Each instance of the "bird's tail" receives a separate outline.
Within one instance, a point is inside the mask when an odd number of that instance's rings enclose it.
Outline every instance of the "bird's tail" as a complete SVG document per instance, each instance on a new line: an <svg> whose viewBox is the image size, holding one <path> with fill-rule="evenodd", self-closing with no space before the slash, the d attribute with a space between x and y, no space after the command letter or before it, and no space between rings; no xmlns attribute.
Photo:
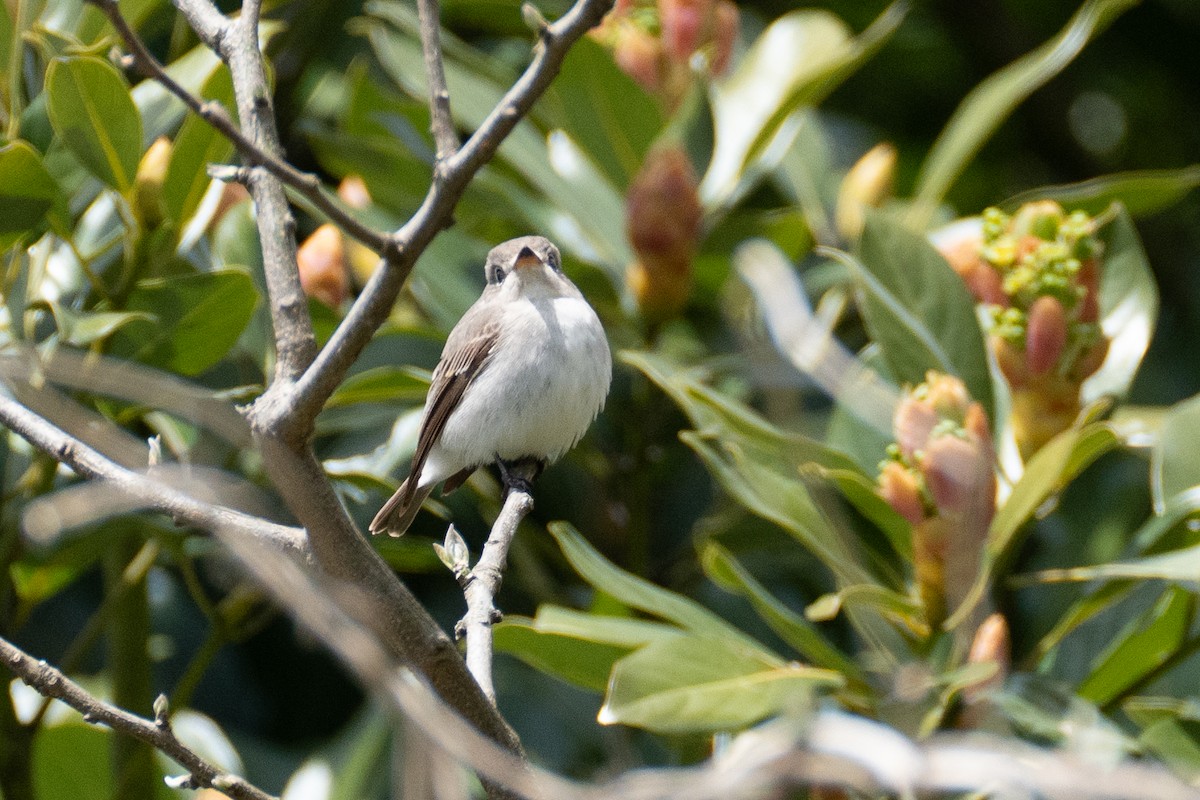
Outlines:
<svg viewBox="0 0 1200 800"><path fill-rule="evenodd" d="M379 511L371 523L369 529L371 534L379 534L385 531L392 537L399 537L406 531L432 490L433 486L409 488L410 476L397 490Z"/></svg>

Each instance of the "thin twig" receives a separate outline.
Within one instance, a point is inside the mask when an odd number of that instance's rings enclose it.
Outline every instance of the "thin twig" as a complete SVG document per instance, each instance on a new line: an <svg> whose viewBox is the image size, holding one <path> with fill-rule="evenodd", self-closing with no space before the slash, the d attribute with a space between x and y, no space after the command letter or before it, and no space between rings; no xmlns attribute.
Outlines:
<svg viewBox="0 0 1200 800"><path fill-rule="evenodd" d="M274 797L240 777L225 772L201 757L176 737L169 723L164 698L156 703L154 721L142 718L98 699L44 661L38 661L5 639L0 637L0 661L32 688L45 697L57 699L81 713L86 721L93 724L101 724L150 745L172 758L190 774L182 780L171 780L170 784L183 788L213 788L237 800L276 800Z"/></svg>
<svg viewBox="0 0 1200 800"><path fill-rule="evenodd" d="M449 93L446 80L440 38L440 5L438 0L418 0L419 27L429 87L431 118L431 127L436 147L436 161L439 166L458 151L459 142L451 114Z"/></svg>
<svg viewBox="0 0 1200 800"><path fill-rule="evenodd" d="M493 644L492 627L501 615L494 605L494 599L501 585L509 549L520 523L533 510L533 500L527 489L528 481L532 479L534 470L522 464L504 471L507 496L477 563L462 579L468 611L459 624L465 631L467 668L492 703L496 702L492 676Z"/></svg>
<svg viewBox="0 0 1200 800"><path fill-rule="evenodd" d="M168 74L162 64L153 56L122 14L115 0L86 0L101 9L108 17L132 57L133 66L144 76L157 81L195 113L232 142L247 165L261 167L295 190L348 235L384 257L394 256L396 245L393 236L367 226L341 207L324 189L317 175L299 170L277 155L258 146L242 132L225 108L218 102L204 100L191 93ZM249 183L250 176L247 172L235 172L230 176L242 183ZM201 16L188 16L194 26ZM227 36L227 26L221 26L221 37ZM203 8L207 3L191 3Z"/></svg>
<svg viewBox="0 0 1200 800"><path fill-rule="evenodd" d="M307 553L308 545L302 530L277 524L229 509L202 502L147 475L120 466L34 413L6 395L0 392L0 422L36 447L72 469L83 477L106 481L115 490L134 498L143 506L169 515L179 521L207 530L228 529L297 553Z"/></svg>
<svg viewBox="0 0 1200 800"><path fill-rule="evenodd" d="M399 292L417 260L437 233L450 222L453 211L474 175L484 166L553 80L572 45L600 20L611 7L613 0L578 0L566 14L543 30L531 64L465 144L435 172L434 180L420 208L396 234L397 253L378 268L313 364L293 387L279 388L290 395L287 403L264 403L264 424L273 429L310 424L331 394L342 381L348 369L389 314Z"/></svg>

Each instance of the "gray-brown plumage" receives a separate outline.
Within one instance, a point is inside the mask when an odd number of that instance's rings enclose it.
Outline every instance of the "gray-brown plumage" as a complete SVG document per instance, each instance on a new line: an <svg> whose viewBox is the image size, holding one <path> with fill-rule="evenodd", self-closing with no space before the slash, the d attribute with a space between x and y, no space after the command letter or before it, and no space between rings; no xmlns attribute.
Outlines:
<svg viewBox="0 0 1200 800"><path fill-rule="evenodd" d="M455 489L476 469L498 460L511 462L530 458L547 464L558 458L577 442L602 407L611 381L611 356L601 323L576 287L562 273L558 248L541 236L527 236L505 242L490 251L485 266L487 284L480 298L464 315L451 332L432 378L409 476L371 522L371 533L403 534L434 487L444 480L444 492Z"/></svg>

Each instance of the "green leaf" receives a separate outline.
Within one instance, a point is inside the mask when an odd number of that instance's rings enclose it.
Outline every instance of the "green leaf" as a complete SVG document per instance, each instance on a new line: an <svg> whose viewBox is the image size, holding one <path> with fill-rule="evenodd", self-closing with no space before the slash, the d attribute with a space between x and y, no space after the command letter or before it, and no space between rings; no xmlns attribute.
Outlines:
<svg viewBox="0 0 1200 800"><path fill-rule="evenodd" d="M162 190L167 217L181 230L197 209L211 182L207 172L207 165L224 162L233 151L232 143L198 115L188 115L175 138ZM227 109L235 109L231 79L227 68L222 66L206 81L202 94L205 99L218 101Z"/></svg>
<svg viewBox="0 0 1200 800"><path fill-rule="evenodd" d="M691 632L713 638L736 641L743 647L767 653L758 642L691 599L653 584L614 565L593 548L575 529L565 522L555 522L548 526L571 566L594 587L610 595L626 605L669 621Z"/></svg>
<svg viewBox="0 0 1200 800"><path fill-rule="evenodd" d="M713 476L735 499L751 512L777 525L791 534L808 549L837 577L840 584L849 585L874 582L858 557L835 528L816 506L807 489L793 470L783 471L775 464L749 457L734 443L726 442L718 436L707 437L691 432L680 433L680 438L697 453Z"/></svg>
<svg viewBox="0 0 1200 800"><path fill-rule="evenodd" d="M126 194L132 186L141 153L142 141L142 120L121 74L107 62L91 57L68 57L53 59L46 74L46 87L49 99L48 111L55 132L90 172L111 188Z"/></svg>
<svg viewBox="0 0 1200 800"><path fill-rule="evenodd" d="M1021 583L1036 582L1081 581L1127 579L1157 579L1192 584L1200 583L1200 545L1193 546L1128 561L1114 562L1095 566L1041 571L1023 579ZM1143 545L1154 541L1171 528L1200 512L1200 487L1194 487L1179 494L1168 502L1162 514L1155 516L1135 533L1135 540Z"/></svg>
<svg viewBox="0 0 1200 800"><path fill-rule="evenodd" d="M113 735L110 731L79 722L46 727L34 738L32 772L36 798L85 800L107 800L113 796L111 769L109 761L109 744Z"/></svg>
<svg viewBox="0 0 1200 800"><path fill-rule="evenodd" d="M26 236L37 232L50 212L57 209L65 221L66 207L57 183L46 168L39 153L25 141L14 141L0 148L0 249L6 249Z"/></svg>
<svg viewBox="0 0 1200 800"><path fill-rule="evenodd" d="M238 270L221 270L213 272L166 279L154 279L141 282L129 296L126 307L131 311L142 312L157 318L157 323L135 321L122 327L111 339L111 353L191 377L203 372L221 360L235 344L248 323L258 302L258 295L250 276Z"/></svg>
<svg viewBox="0 0 1200 800"><path fill-rule="evenodd" d="M1182 779L1194 786L1200 778L1200 721L1188 718L1178 719L1167 718L1159 720L1145 727L1138 740L1140 744L1168 765L1168 767Z"/></svg>
<svg viewBox="0 0 1200 800"><path fill-rule="evenodd" d="M1080 696L1101 706L1107 706L1164 663L1184 644L1194 615L1194 601L1191 593L1179 587L1172 587L1165 592L1154 605L1117 635L1107 650L1098 657L1090 673L1077 690Z"/></svg>
<svg viewBox="0 0 1200 800"><path fill-rule="evenodd" d="M1091 39L1106 29L1115 18L1136 4L1140 0L1086 0L1058 36L991 75L975 87L960 104L932 147L918 174L913 215L923 226L970 161L999 126L1023 100L1059 73L1078 55Z"/></svg>
<svg viewBox="0 0 1200 800"><path fill-rule="evenodd" d="M841 687L843 680L836 672L786 664L759 651L749 651L726 639L712 639L700 636L687 636L652 643L621 659L615 665L606 699L598 718L604 724L621 723L663 733L709 732L741 729L775 714L810 707L815 692Z"/></svg>
<svg viewBox="0 0 1200 800"><path fill-rule="evenodd" d="M154 316L143 312L75 312L59 303L51 303L50 307L57 326L60 342L78 347L86 347L96 342L104 340L126 325L139 320L153 322Z"/></svg>
<svg viewBox="0 0 1200 800"><path fill-rule="evenodd" d="M906 312L917 320L933 341L934 355L944 366L928 362L929 340L920 332L919 341L897 337L905 326L897 326L892 300L879 296L866 284L867 302L863 309L869 331L880 346L893 374L900 381L915 384L924 380L926 369L936 368L962 377L972 398L982 403L990 421L995 419L993 393L984 338L977 318L974 301L963 281L924 236L913 232L884 213L868 213L859 246L859 256L863 265Z"/></svg>
<svg viewBox="0 0 1200 800"><path fill-rule="evenodd" d="M679 629L647 621L594 615L543 605L533 620L521 617L508 617L494 629L494 645L498 651L508 653L539 669L580 687L598 692L605 691L614 664L636 647L664 638L683 635Z"/></svg>
<svg viewBox="0 0 1200 800"><path fill-rule="evenodd" d="M325 409L342 407L365 403L383 403L407 405L424 399L429 389L430 381L428 373L409 367L391 367L383 366L370 369L347 378L338 388L326 403Z"/></svg>
<svg viewBox="0 0 1200 800"><path fill-rule="evenodd" d="M1105 395L1124 397L1128 392L1147 348L1157 320L1159 300L1156 282L1132 219L1124 208L1118 205L1112 208L1113 220L1101 232L1105 247L1100 266L1099 302L1101 315L1101 328L1110 341L1108 354L1099 370L1084 382L1081 394L1083 401L1089 403Z"/></svg>
<svg viewBox="0 0 1200 800"><path fill-rule="evenodd" d="M551 88L538 104L542 109L553 108L553 118L561 120L563 128L600 168L609 182L623 189L627 187L639 168L645 155L663 127L663 115L656 101L616 66L608 49L585 36L571 48Z"/></svg>
<svg viewBox="0 0 1200 800"><path fill-rule="evenodd" d="M867 519L871 522L883 533L894 550L907 563L912 559L912 525L879 495L877 484L858 472L843 470L826 470L821 474L836 485L846 499Z"/></svg>
<svg viewBox="0 0 1200 800"><path fill-rule="evenodd" d="M1042 187L1023 192L1001 203L1000 207L1010 212L1029 202L1045 199L1055 200L1069 210L1083 210L1092 215L1098 215L1114 203L1120 203L1135 217L1153 214L1174 206L1200 185L1200 163L1177 169L1131 171L1101 176L1079 182Z"/></svg>
<svg viewBox="0 0 1200 800"><path fill-rule="evenodd" d="M703 384L697 370L689 370L659 355L650 352L625 350L617 354L620 360L636 368L663 390L681 409L701 434L719 437L753 450L755 455L779 465L781 469L795 469L810 462L835 470L856 470L854 463L844 455L802 435L779 429L748 406Z"/></svg>
<svg viewBox="0 0 1200 800"><path fill-rule="evenodd" d="M715 148L709 169L701 184L701 197L706 206L722 206L735 195L748 169L774 141L797 108L818 103L874 53L898 26L906 12L904 3L893 3L856 39L842 20L827 11L807 9L788 12L771 23L760 35L730 77L714 82L711 92L715 132Z"/></svg>
<svg viewBox="0 0 1200 800"><path fill-rule="evenodd" d="M705 574L718 585L749 600L758 614L778 636L815 665L835 670L862 681L863 676L854 661L829 642L817 627L802 615L793 611L777 599L740 564L728 550L715 542L709 541L703 545L700 557Z"/></svg>
<svg viewBox="0 0 1200 800"><path fill-rule="evenodd" d="M1200 484L1200 437L1196 436L1200 428L1200 394L1175 405L1164 415L1151 455L1151 486L1156 513L1163 513L1168 499L1187 489Z"/></svg>

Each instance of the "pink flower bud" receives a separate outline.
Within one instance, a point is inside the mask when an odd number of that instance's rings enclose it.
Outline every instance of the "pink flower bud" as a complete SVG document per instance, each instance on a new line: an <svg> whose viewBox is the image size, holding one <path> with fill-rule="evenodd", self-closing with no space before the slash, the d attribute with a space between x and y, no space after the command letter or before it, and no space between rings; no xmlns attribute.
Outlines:
<svg viewBox="0 0 1200 800"><path fill-rule="evenodd" d="M711 24L714 6L713 0L659 0L658 4L660 15L663 47L668 57L679 63L686 63L694 52L703 44Z"/></svg>
<svg viewBox="0 0 1200 800"><path fill-rule="evenodd" d="M1030 373L1036 376L1046 373L1057 366L1065 348L1068 335L1066 313L1061 302L1054 296L1041 296L1031 306L1028 313L1026 341L1026 360Z"/></svg>

